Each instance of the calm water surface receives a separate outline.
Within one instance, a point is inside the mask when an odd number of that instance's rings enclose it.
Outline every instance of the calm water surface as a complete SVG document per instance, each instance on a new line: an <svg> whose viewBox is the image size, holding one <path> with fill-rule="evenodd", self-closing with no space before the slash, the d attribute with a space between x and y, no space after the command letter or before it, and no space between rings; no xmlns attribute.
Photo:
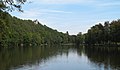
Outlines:
<svg viewBox="0 0 120 70"><path fill-rule="evenodd" d="M52 46L53 47L31 47L23 48L5 49L1 49L0 52L0 70L120 70L120 49L118 48L96 48L82 47L60 46L56 47Z"/></svg>

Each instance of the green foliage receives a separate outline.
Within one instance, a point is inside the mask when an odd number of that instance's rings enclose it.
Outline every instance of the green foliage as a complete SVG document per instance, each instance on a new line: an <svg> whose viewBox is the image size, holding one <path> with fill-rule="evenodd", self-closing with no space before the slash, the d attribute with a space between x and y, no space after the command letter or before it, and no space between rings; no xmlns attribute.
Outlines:
<svg viewBox="0 0 120 70"><path fill-rule="evenodd" d="M84 42L84 34L83 36L82 32L79 32L77 35L76 39L76 43L77 45L85 43Z"/></svg>
<svg viewBox="0 0 120 70"><path fill-rule="evenodd" d="M0 11L0 16L1 14L0 21L0 45L4 47L12 47L22 45L20 46L27 45L31 45L29 46L33 45L52 44L63 44L73 42L69 39L73 39L71 38L73 37L65 33L59 32L56 30L54 30L50 28L45 25L39 24L41 23L35 20L35 21L28 20L24 20L14 17L13 17L7 13L5 12Z"/></svg>
<svg viewBox="0 0 120 70"><path fill-rule="evenodd" d="M119 45L120 41L120 20L116 20L118 21L112 21L110 24L108 21L103 24L105 25L99 24L92 27L91 26L91 30L90 28L87 33L85 35L85 43L88 44L114 44Z"/></svg>
<svg viewBox="0 0 120 70"><path fill-rule="evenodd" d="M20 6L26 2L26 0L0 0L0 10L4 10L13 11L14 9L18 9L17 10L22 12L21 7L23 6Z"/></svg>

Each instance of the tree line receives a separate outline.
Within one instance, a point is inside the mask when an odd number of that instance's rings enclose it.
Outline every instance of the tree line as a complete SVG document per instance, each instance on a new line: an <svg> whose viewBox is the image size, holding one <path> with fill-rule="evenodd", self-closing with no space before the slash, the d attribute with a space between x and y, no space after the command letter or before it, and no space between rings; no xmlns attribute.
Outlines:
<svg viewBox="0 0 120 70"><path fill-rule="evenodd" d="M101 23L100 23L96 25L91 27L86 34L84 34L85 39L84 37L84 43L87 44L91 44L95 45L100 44L98 45L102 44L100 45L109 44L107 45L111 44L120 45L120 19L116 20L111 21L113 22L106 21L104 24L103 26Z"/></svg>
<svg viewBox="0 0 120 70"><path fill-rule="evenodd" d="M80 32L76 35L69 35L68 31L65 33L59 32L56 30L50 28L45 25L42 25L39 21L35 20L34 21L30 20L23 20L16 17L12 16L8 13L1 10L0 11L0 46L8 47L13 46L28 45L32 46L33 45L37 45L58 44L70 44L70 43L78 45L83 44L93 45L97 45L114 44L119 45L120 43L120 19L112 21L112 22L107 21L103 24L100 23L93 26L89 29L87 33L83 34Z"/></svg>
<svg viewBox="0 0 120 70"><path fill-rule="evenodd" d="M45 44L43 45L52 44L59 44L74 43L76 38L77 37L73 35L69 35L69 33L67 32L65 33L59 32L56 30L50 28L45 25L42 25L39 21L35 20L36 21L28 20L23 20L16 17L12 16L8 13L6 12L2 12L4 11L0 10L0 46L9 47L13 46L28 45L40 45Z"/></svg>
<svg viewBox="0 0 120 70"><path fill-rule="evenodd" d="M32 44L30 43L37 44L47 44L68 43L74 43L78 45L83 44L89 44L93 45L102 44L102 45L107 44L115 44L119 45L120 43L120 19L112 21L113 22L106 21L104 24L104 25L100 23L96 25L91 27L88 31L87 33L83 34L80 32L76 35L69 35L69 33L67 32L65 33L59 32L50 28L45 25L43 25L39 22L36 19L35 21L29 20L23 20L16 17L11 16L11 15L6 12L2 12L5 11L12 11L16 9L22 12L22 4L23 4L28 0L1 0L0 3L0 46L5 46L5 43L9 45L14 43L16 45L22 43L27 43Z"/></svg>

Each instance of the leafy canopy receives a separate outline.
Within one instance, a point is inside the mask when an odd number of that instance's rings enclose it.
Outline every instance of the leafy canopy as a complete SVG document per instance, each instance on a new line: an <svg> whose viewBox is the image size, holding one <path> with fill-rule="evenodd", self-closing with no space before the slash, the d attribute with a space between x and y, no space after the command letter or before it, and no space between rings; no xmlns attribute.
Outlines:
<svg viewBox="0 0 120 70"><path fill-rule="evenodd" d="M19 11L23 12L24 11L20 8L22 8L22 4L23 4L27 1L25 0L0 0L0 10L3 10L12 11L16 9Z"/></svg>

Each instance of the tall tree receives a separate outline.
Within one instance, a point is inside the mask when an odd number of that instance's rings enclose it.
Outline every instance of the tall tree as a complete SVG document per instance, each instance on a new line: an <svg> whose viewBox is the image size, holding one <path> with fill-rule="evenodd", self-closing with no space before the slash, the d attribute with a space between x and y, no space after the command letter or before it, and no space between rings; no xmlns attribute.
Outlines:
<svg viewBox="0 0 120 70"><path fill-rule="evenodd" d="M27 1L25 0L0 0L0 9L3 10L13 11L16 7L18 11L22 11L21 7L22 9L22 4L23 4Z"/></svg>

